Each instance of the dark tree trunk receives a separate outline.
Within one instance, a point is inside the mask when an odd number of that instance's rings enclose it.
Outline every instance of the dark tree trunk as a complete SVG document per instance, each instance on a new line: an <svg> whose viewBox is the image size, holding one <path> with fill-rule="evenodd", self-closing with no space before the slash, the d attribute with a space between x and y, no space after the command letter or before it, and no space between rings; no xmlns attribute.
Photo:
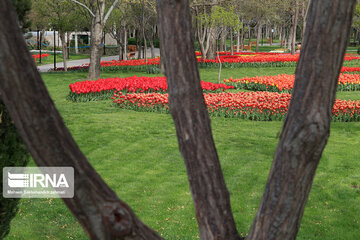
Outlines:
<svg viewBox="0 0 360 240"><path fill-rule="evenodd" d="M329 135L331 112L335 97L337 82L349 37L351 23L355 1L331 0L323 0L321 1L311 1L309 10L303 47L296 72L296 76L292 98L272 166L261 203L247 239L295 239L299 229L305 206L312 184L316 169Z"/></svg>
<svg viewBox="0 0 360 240"><path fill-rule="evenodd" d="M170 109L175 123L180 150L184 159L187 169L190 186L195 206L195 210L200 232L200 238L204 240L221 239L239 239L232 214L230 204L230 197L227 189L225 183L217 153L212 136L209 116L207 112L200 84L200 79L194 49L191 17L188 0L169 1L165 0L157 0L158 15L160 26L160 33L161 49L165 58L165 67L169 93Z"/></svg>
<svg viewBox="0 0 360 240"><path fill-rule="evenodd" d="M128 205L119 199L92 167L75 142L53 103L29 53L21 31L18 27L15 12L11 4L12 0L1 0L0 6L0 94L20 135L38 166L69 166L74 167L75 175L75 193L74 198L62 199L92 239L106 240L111 239L163 239L138 219Z"/></svg>

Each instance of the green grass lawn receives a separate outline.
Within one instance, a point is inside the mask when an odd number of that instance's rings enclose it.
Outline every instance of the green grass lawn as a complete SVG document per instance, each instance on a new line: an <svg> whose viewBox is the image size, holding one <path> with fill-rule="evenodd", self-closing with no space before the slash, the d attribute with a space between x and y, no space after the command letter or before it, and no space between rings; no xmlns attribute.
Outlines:
<svg viewBox="0 0 360 240"><path fill-rule="evenodd" d="M127 202L141 219L167 239L191 240L199 238L191 195L189 190L184 163L179 152L174 125L170 115L130 111L112 107L110 101L102 101L75 103L66 100L69 83L85 79L87 73L44 73L42 76L53 99L66 124L79 146L94 167L120 198ZM360 237L360 122L350 123L332 123L331 136L322 157L313 185L297 239L304 240L320 239L324 240L354 240ZM212 129L228 188L231 194L231 202L239 233L244 236L247 234L259 204L276 147L282 122L260 122L232 119L212 118ZM80 226L60 199L21 199L19 213L12 222L10 235L5 240L72 239L80 240L88 238ZM237 69L223 69L222 78L264 75L273 75L282 73L293 74L296 68L241 68ZM217 69L200 69L201 80L217 82ZM338 92L338 97L345 99L360 99L359 92ZM118 76L122 77L135 75L154 76L150 74L136 73L103 73L102 77Z"/></svg>

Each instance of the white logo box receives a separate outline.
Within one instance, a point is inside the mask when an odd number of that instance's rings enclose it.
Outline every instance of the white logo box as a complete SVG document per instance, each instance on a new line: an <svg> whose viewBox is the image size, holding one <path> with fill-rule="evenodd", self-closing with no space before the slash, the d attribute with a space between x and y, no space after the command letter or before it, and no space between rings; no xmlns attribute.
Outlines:
<svg viewBox="0 0 360 240"><path fill-rule="evenodd" d="M74 171L73 167L3 167L3 197L6 198L73 198L74 194Z"/></svg>

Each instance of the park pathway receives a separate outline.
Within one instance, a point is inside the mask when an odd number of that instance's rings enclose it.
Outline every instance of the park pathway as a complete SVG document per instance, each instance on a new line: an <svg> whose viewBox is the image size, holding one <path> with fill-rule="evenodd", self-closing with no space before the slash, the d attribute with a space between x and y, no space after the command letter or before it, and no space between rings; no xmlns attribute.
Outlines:
<svg viewBox="0 0 360 240"><path fill-rule="evenodd" d="M84 64L89 64L90 60L91 59L82 59L78 60L73 60L67 61L67 66L69 67L80 66ZM49 70L54 68L54 64L45 64L47 65L42 65L37 67L40 73L41 72L48 72ZM102 56L101 61L106 61L119 60L119 56L117 55L115 56L109 56L103 57ZM156 57L160 56L160 52L159 48L155 48L154 51ZM62 61L56 63L56 67L61 68L63 67L63 63ZM149 57L151 56L151 52L149 47L147 50L147 56ZM137 56L137 51L136 54L135 56Z"/></svg>

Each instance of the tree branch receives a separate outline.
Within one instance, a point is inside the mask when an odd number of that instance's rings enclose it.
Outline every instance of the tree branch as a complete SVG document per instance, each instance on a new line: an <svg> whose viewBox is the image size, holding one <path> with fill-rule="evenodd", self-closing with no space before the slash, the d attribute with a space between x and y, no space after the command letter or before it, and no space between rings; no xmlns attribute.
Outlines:
<svg viewBox="0 0 360 240"><path fill-rule="evenodd" d="M88 12L93 16L91 17L95 17L95 14L89 9L91 8L89 8L84 4L80 2L79 2L76 0L69 0L83 7L87 10L88 10Z"/></svg>
<svg viewBox="0 0 360 240"><path fill-rule="evenodd" d="M118 2L120 0L115 0L109 9L104 18L103 23L105 25L109 17L115 6Z"/></svg>

